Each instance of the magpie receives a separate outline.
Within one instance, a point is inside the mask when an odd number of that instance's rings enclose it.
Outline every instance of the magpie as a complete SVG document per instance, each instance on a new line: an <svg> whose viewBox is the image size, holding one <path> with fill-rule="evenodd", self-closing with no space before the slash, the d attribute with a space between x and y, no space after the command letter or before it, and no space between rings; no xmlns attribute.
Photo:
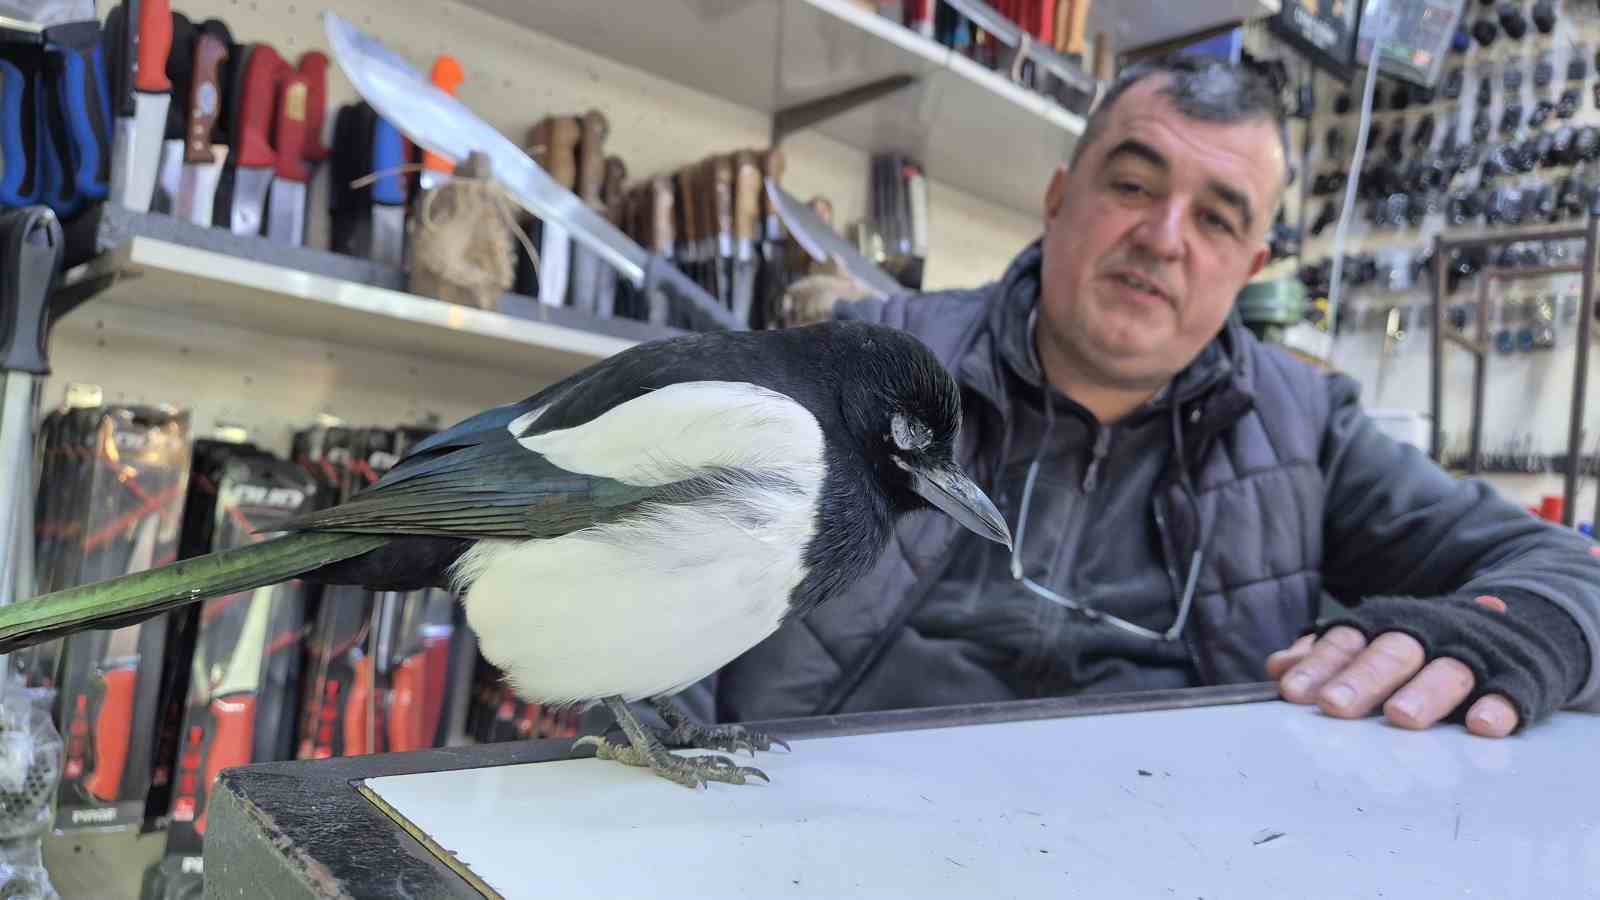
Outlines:
<svg viewBox="0 0 1600 900"><path fill-rule="evenodd" d="M606 704L628 743L591 735L580 739L601 757L644 768L687 787L768 776L720 755L681 757L667 746L720 750L769 749L773 740L740 727L702 728L672 706L670 698L851 585L876 563L899 517L925 510L946 514L977 535L1010 546L1005 518L953 458L962 418L960 391L950 374L919 339L889 326L841 320L778 330L691 333L632 346L518 402L479 413L418 443L377 482L343 502L287 522L258 543L0 607L0 653L73 631L126 625L194 601L295 578L392 592L440 586L457 592L486 659L498 666L520 698L551 706ZM641 700L653 703L671 729L646 728L627 705Z"/></svg>

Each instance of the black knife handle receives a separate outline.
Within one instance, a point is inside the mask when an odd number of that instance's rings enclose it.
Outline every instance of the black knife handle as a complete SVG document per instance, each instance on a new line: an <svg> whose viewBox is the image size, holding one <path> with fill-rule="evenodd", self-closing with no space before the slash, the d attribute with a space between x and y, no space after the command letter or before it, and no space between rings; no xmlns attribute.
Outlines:
<svg viewBox="0 0 1600 900"><path fill-rule="evenodd" d="M40 375L49 374L45 340L48 322L48 299L63 255L64 239L61 224L51 209L40 206L31 206L0 212L0 370L28 372Z"/></svg>
<svg viewBox="0 0 1600 900"><path fill-rule="evenodd" d="M651 254L646 261L641 289L648 297L659 291L678 312L688 319L694 330L743 330L747 327L738 321L732 312L697 283L686 276L669 260L659 254Z"/></svg>

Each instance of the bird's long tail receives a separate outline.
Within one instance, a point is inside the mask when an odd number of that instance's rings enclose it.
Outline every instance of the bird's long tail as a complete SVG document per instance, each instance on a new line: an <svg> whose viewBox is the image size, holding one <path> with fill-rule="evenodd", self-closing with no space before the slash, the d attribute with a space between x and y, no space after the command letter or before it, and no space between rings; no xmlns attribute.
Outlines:
<svg viewBox="0 0 1600 900"><path fill-rule="evenodd" d="M390 538L374 535L319 532L299 532L241 547L228 549L139 572L71 588L0 607L0 654L9 652L73 632L93 628L115 627L143 620L185 604L281 582L329 564L359 555L384 545Z"/></svg>

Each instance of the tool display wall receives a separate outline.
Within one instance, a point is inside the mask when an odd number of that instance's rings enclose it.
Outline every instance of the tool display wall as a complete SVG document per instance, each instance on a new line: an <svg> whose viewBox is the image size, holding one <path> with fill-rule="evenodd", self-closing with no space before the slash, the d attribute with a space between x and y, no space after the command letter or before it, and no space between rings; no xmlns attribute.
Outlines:
<svg viewBox="0 0 1600 900"><path fill-rule="evenodd" d="M1600 10L1585 2L1489 3L1467 0L1461 29L1432 92L1379 76L1365 158L1347 241L1342 323L1328 355L1335 366L1362 381L1366 406L1429 412L1430 254L1434 237L1489 236L1515 228L1580 226L1600 196L1600 98L1595 70L1600 49ZM1489 297L1492 352L1483 408L1484 473L1510 488L1532 502L1544 493L1560 494L1559 464L1566 454L1581 280L1575 273L1497 283ZM1309 141L1301 273L1315 297L1326 297L1332 244L1358 128L1363 71L1347 86L1319 75ZM1580 242L1519 241L1454 253L1447 262L1447 322L1459 331L1469 324L1477 272L1495 266L1524 267L1581 263ZM1445 460L1465 465L1473 384L1469 357L1452 346L1443 384ZM1583 412L1584 488L1578 501L1579 519L1586 520L1593 503L1594 456L1600 455L1600 408L1591 403ZM1588 379L1600 379L1600 366L1591 354Z"/></svg>

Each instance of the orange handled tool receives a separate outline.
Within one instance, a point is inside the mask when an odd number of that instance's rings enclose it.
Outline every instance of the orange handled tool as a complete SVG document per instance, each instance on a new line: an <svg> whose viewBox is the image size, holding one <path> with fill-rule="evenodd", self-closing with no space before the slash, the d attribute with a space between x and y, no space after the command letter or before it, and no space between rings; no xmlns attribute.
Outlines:
<svg viewBox="0 0 1600 900"><path fill-rule="evenodd" d="M207 798L195 823L196 830L203 835L209 810L209 796L222 769L248 764L253 759L253 749L256 696L253 692L229 697L218 698L211 703L211 711L214 727L210 745L207 749L204 780L199 792Z"/></svg>

